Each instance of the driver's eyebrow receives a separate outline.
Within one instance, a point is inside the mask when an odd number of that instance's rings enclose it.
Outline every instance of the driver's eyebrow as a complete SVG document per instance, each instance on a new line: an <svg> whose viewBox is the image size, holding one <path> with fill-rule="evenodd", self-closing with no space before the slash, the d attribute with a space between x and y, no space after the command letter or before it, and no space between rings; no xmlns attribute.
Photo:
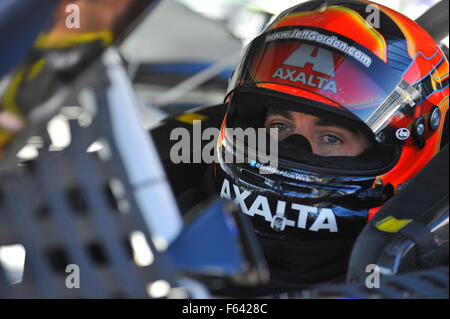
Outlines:
<svg viewBox="0 0 450 319"><path fill-rule="evenodd" d="M343 128L345 127L336 124L336 123L326 120L322 118L317 118L315 124L318 126L331 126Z"/></svg>
<svg viewBox="0 0 450 319"><path fill-rule="evenodd" d="M288 119L293 120L293 117L290 112L286 110L280 109L269 108L267 111L266 115L266 119L269 115L280 115Z"/></svg>
<svg viewBox="0 0 450 319"><path fill-rule="evenodd" d="M355 134L359 134L359 130L352 127L346 127L342 125L337 124L333 122L322 118L318 118L315 123L317 126L326 127L330 127L330 126L346 130L351 132Z"/></svg>

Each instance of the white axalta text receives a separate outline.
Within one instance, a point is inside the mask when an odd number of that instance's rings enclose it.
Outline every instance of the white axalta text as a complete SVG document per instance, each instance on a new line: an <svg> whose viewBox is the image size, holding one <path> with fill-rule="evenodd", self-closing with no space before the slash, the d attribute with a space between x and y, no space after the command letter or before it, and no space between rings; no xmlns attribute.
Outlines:
<svg viewBox="0 0 450 319"><path fill-rule="evenodd" d="M262 216L273 228L273 221L275 217L284 217L286 211L286 202L278 200L276 205L275 214L272 213L267 197L258 194L251 204L246 202L252 193L251 191L245 189L241 189L237 186L224 179L221 189L220 195L223 199L232 200L241 208L242 212L252 217L256 215ZM327 230L330 232L338 232L338 229L335 215L331 208L323 208L319 209L316 207L308 206L295 203L291 203L290 209L298 214L297 220L292 220L284 218L285 226L294 227L316 232L320 230ZM314 216L313 222L308 226L308 216Z"/></svg>

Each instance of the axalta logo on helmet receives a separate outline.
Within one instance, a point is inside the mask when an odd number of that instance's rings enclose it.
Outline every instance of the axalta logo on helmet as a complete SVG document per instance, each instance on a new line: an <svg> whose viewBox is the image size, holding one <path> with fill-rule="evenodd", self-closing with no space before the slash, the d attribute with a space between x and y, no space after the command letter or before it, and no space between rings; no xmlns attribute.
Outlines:
<svg viewBox="0 0 450 319"><path fill-rule="evenodd" d="M220 197L227 200L232 200L239 205L243 213L253 217L256 215L262 216L266 222L270 224L271 228L277 231L283 231L287 226L296 228L305 229L316 232L320 230L327 230L330 232L338 232L337 222L334 212L329 208L318 209L317 207L308 206L295 203L291 203L289 213L298 215L297 221L286 218L287 206L285 201L278 200L276 207L275 214L273 214L269 205L269 201L267 197L259 194L255 199L250 202L251 191L245 189L241 189L224 178L220 193ZM307 218L314 215L314 219ZM308 221L310 224L313 219L312 224L308 225Z"/></svg>
<svg viewBox="0 0 450 319"><path fill-rule="evenodd" d="M405 140L409 138L410 134L410 131L406 128L401 128L396 131L396 135L397 139L401 140Z"/></svg>
<svg viewBox="0 0 450 319"><path fill-rule="evenodd" d="M316 88L323 89L324 91L328 90L337 95L337 89L335 81L329 81L325 78L312 74L306 75L305 72L299 72L295 70L291 70L287 68L286 69L282 68L278 68L271 78L279 78L283 80L289 80L292 82L299 82L305 85Z"/></svg>
<svg viewBox="0 0 450 319"><path fill-rule="evenodd" d="M272 76L272 78L279 78L283 80L288 80L292 82L298 82L304 85L332 92L337 95L337 86L335 81L327 78L328 77L335 77L335 68L334 64L333 53L325 49L306 44L302 44L284 61L283 65L293 66L301 69L305 68L306 64L312 64L312 71L325 75L323 76L316 75L312 73L308 74L302 71L294 70L282 67L278 68ZM317 50L316 55L312 56L315 50Z"/></svg>

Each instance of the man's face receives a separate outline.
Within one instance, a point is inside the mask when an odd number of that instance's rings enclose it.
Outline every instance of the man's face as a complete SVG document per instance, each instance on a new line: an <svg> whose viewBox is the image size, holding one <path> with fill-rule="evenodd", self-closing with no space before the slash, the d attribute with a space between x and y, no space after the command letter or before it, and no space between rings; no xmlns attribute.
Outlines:
<svg viewBox="0 0 450 319"><path fill-rule="evenodd" d="M304 113L281 110L269 110L265 122L265 128L274 128L278 129L278 140L281 141L294 134L302 135L310 142L313 153L320 156L356 156L368 149L371 145L368 138L362 133L358 131L354 131L327 121L318 117Z"/></svg>

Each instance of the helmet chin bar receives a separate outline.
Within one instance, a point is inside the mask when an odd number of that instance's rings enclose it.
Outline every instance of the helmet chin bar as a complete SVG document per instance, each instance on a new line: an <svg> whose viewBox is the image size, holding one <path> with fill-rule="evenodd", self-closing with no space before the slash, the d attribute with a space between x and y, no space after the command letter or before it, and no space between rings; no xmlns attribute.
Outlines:
<svg viewBox="0 0 450 319"><path fill-rule="evenodd" d="M289 143L281 142L279 154L285 157L279 159L277 168L257 161L246 161L247 157L246 146L234 146L232 141L225 133L226 147L222 146L219 151L219 163L227 175L231 176L245 187L261 192L268 192L282 196L291 196L300 198L306 203L317 205L330 205L337 204L347 207L357 208L370 206L374 207L380 205L393 196L393 186L389 183L372 187L375 177L383 171L389 170L389 166L383 169L369 171L357 170L355 165L365 165L378 152L374 150L357 159L352 157L325 157L312 154L310 150L301 149ZM286 154L294 149L296 155L302 158L301 162L287 159ZM270 172L270 174L261 174L261 171ZM232 159L232 162L226 162L225 159ZM320 160L323 167L317 166ZM236 140L235 144L240 142Z"/></svg>

